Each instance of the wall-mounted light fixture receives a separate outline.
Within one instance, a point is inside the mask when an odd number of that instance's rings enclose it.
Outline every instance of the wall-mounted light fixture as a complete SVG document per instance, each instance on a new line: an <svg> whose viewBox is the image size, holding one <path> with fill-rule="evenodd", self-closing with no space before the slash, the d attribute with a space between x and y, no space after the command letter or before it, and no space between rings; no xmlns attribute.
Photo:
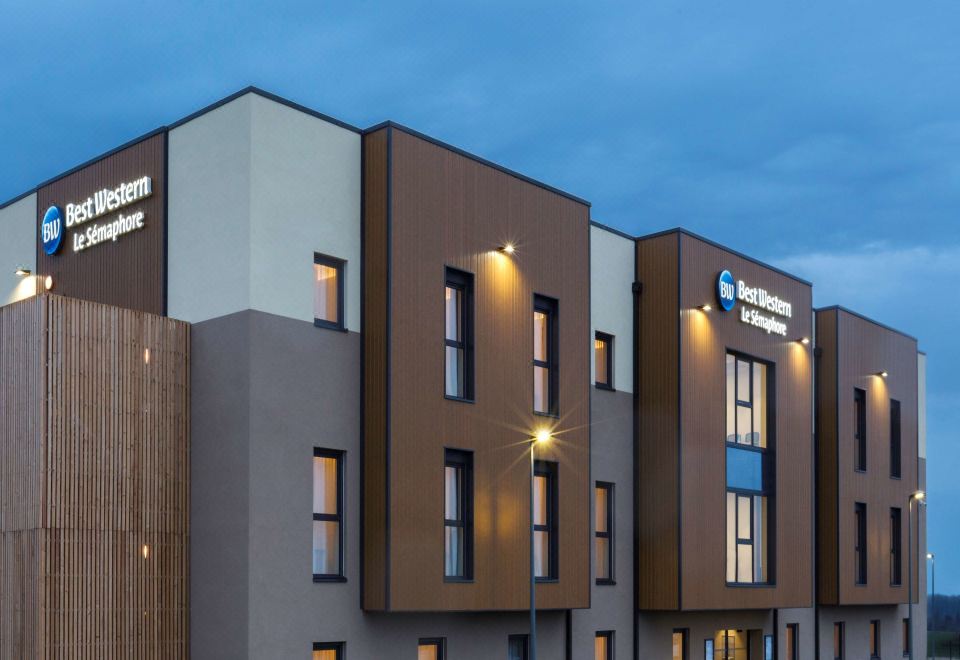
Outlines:
<svg viewBox="0 0 960 660"><path fill-rule="evenodd" d="M888 377L888 372L884 370L879 372L876 375L884 379Z"/></svg>
<svg viewBox="0 0 960 660"><path fill-rule="evenodd" d="M149 365L151 356L150 353L150 349L149 347L144 349L144 363Z"/></svg>
<svg viewBox="0 0 960 660"><path fill-rule="evenodd" d="M148 559L150 554L150 546L146 544L143 544L141 549L141 553L144 560Z"/></svg>
<svg viewBox="0 0 960 660"><path fill-rule="evenodd" d="M17 266L15 271L15 275L23 277L30 275L32 271L24 266Z"/></svg>
<svg viewBox="0 0 960 660"><path fill-rule="evenodd" d="M552 439L552 434L549 429L543 428L536 432L534 438L536 443L540 444L548 442Z"/></svg>
<svg viewBox="0 0 960 660"><path fill-rule="evenodd" d="M53 277L49 275L44 278L44 288L48 291L52 290L54 283Z"/></svg>
<svg viewBox="0 0 960 660"><path fill-rule="evenodd" d="M709 304L702 304L696 308L704 312L709 312L712 310L712 306Z"/></svg>
<svg viewBox="0 0 960 660"><path fill-rule="evenodd" d="M810 340L809 338L804 336L805 337L802 337L798 340L800 344L804 345L808 345L810 344Z"/></svg>
<svg viewBox="0 0 960 660"><path fill-rule="evenodd" d="M513 255L516 249L514 243L506 243L498 248L500 252L501 252L507 255Z"/></svg>

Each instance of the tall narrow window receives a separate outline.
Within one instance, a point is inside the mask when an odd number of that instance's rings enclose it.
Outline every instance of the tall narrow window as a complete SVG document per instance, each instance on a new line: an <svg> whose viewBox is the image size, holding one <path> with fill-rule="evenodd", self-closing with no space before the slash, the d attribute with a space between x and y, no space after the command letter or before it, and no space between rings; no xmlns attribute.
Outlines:
<svg viewBox="0 0 960 660"><path fill-rule="evenodd" d="M911 643L911 623L909 618L904 618L902 622L902 654L905 656L909 655Z"/></svg>
<svg viewBox="0 0 960 660"><path fill-rule="evenodd" d="M866 417L866 394L865 390L859 388L855 388L854 395L854 411L855 433L854 437L855 445L855 469L858 471L867 471L867 440Z"/></svg>
<svg viewBox="0 0 960 660"><path fill-rule="evenodd" d="M866 504L857 502L855 505L855 563L854 572L856 584L861 585L867 584L867 511Z"/></svg>
<svg viewBox="0 0 960 660"><path fill-rule="evenodd" d="M880 620L873 620L870 622L869 635L869 640L870 660L880 660Z"/></svg>
<svg viewBox="0 0 960 660"><path fill-rule="evenodd" d="M445 638L433 638L431 639L420 639L418 645L418 660L445 660Z"/></svg>
<svg viewBox="0 0 960 660"><path fill-rule="evenodd" d="M345 642L337 642L335 643L313 643L312 660L344 660Z"/></svg>
<svg viewBox="0 0 960 660"><path fill-rule="evenodd" d="M535 462L534 480L534 554L535 574L536 580L550 580L557 578L557 536L556 532L557 508L557 464L552 462L539 461Z"/></svg>
<svg viewBox="0 0 960 660"><path fill-rule="evenodd" d="M890 509L890 546L891 586L900 586L902 583L902 521L901 509L895 507Z"/></svg>
<svg viewBox="0 0 960 660"><path fill-rule="evenodd" d="M794 623L786 625L785 648L785 660L799 660L798 647L798 624Z"/></svg>
<svg viewBox="0 0 960 660"><path fill-rule="evenodd" d="M726 355L726 399L727 419L726 450L726 508L727 512L726 557L726 580L732 584L756 584L773 583L770 543L773 536L773 498L775 493L773 425L769 422L773 398L773 366L733 353Z"/></svg>
<svg viewBox="0 0 960 660"><path fill-rule="evenodd" d="M902 453L901 448L901 407L899 401L891 399L890 404L890 454L891 478L901 478Z"/></svg>
<svg viewBox="0 0 960 660"><path fill-rule="evenodd" d="M313 462L313 581L340 581L344 580L342 555L343 547L343 452L331 450L315 448Z"/></svg>
<svg viewBox="0 0 960 660"><path fill-rule="evenodd" d="M533 324L534 333L533 344L534 413L558 415L558 396L557 331L557 300L536 294L534 301Z"/></svg>
<svg viewBox="0 0 960 660"><path fill-rule="evenodd" d="M454 399L472 400L474 396L473 315L473 274L447 267L445 274L445 395Z"/></svg>
<svg viewBox="0 0 960 660"><path fill-rule="evenodd" d="M595 361L595 384L597 388L614 390L613 377L613 348L614 336L600 332L595 332L595 339L594 351Z"/></svg>
<svg viewBox="0 0 960 660"><path fill-rule="evenodd" d="M473 457L471 452L449 449L445 449L444 484L445 498L444 505L445 547L445 579L450 580L468 580L472 578L473 531L473 486L472 481Z"/></svg>
<svg viewBox="0 0 960 660"><path fill-rule="evenodd" d="M325 327L344 330L344 279L345 261L331 256L314 253L314 274L315 280L314 303L314 324L319 327Z"/></svg>
<svg viewBox="0 0 960 660"><path fill-rule="evenodd" d="M508 660L528 660L528 635L510 635L508 639Z"/></svg>
<svg viewBox="0 0 960 660"><path fill-rule="evenodd" d="M595 660L613 660L613 647L614 631L598 631L595 636Z"/></svg>
<svg viewBox="0 0 960 660"><path fill-rule="evenodd" d="M688 643L688 631L685 629L675 629L672 634L672 660L689 660Z"/></svg>
<svg viewBox="0 0 960 660"><path fill-rule="evenodd" d="M596 584L614 584L613 560L614 556L614 533L613 524L614 484L598 481L595 488L595 556Z"/></svg>
<svg viewBox="0 0 960 660"><path fill-rule="evenodd" d="M833 641L834 660L844 660L845 656L845 647L844 622L834 622Z"/></svg>

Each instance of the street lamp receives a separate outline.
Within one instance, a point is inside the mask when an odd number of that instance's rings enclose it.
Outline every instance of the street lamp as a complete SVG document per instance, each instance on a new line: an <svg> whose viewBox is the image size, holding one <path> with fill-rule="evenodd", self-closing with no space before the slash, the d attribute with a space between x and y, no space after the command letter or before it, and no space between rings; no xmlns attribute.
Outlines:
<svg viewBox="0 0 960 660"><path fill-rule="evenodd" d="M913 578L912 555L913 524L912 521L912 505L915 500L918 504L924 500L926 494L922 491L918 490L910 495L908 499L908 607L909 643L909 659L913 660L914 638L914 623L912 613L913 606L912 587Z"/></svg>
<svg viewBox="0 0 960 660"><path fill-rule="evenodd" d="M536 445L548 443L552 438L552 433L547 428L540 428L530 442L530 518L529 531L530 553L530 594L529 598L530 616L530 627L529 660L536 660L536 618L535 595L536 580L535 557L535 466L534 449Z"/></svg>
<svg viewBox="0 0 960 660"><path fill-rule="evenodd" d="M935 553L928 552L926 556L927 560L930 561L931 569L931 603L930 609L931 619L933 619L935 624L935 577ZM935 647L930 649L930 657L935 658ZM936 639L934 635L934 640Z"/></svg>

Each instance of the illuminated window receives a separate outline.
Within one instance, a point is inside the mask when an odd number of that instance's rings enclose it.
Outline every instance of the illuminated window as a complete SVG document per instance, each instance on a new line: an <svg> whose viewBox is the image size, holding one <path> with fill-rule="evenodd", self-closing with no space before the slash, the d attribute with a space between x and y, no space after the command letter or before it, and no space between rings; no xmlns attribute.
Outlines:
<svg viewBox="0 0 960 660"><path fill-rule="evenodd" d="M557 578L557 537L556 533L557 505L557 463L538 461L535 463L534 480L534 554L535 576L537 580L548 580Z"/></svg>
<svg viewBox="0 0 960 660"><path fill-rule="evenodd" d="M613 631L598 631L595 636L595 660L613 660L613 643L614 635Z"/></svg>
<svg viewBox="0 0 960 660"><path fill-rule="evenodd" d="M880 620L872 620L870 623L869 636L870 658L872 660L879 660L880 656Z"/></svg>
<svg viewBox="0 0 960 660"><path fill-rule="evenodd" d="M472 579L473 494L472 475L473 457L471 452L447 449L445 453L444 480L444 513L445 547L444 576L449 580Z"/></svg>
<svg viewBox="0 0 960 660"><path fill-rule="evenodd" d="M314 643L313 648L312 660L344 660L344 653L345 643L341 642L335 643Z"/></svg>
<svg viewBox="0 0 960 660"><path fill-rule="evenodd" d="M595 386L602 389L614 389L613 374L613 348L614 336L604 333L598 331L595 335L594 353L595 359Z"/></svg>
<svg viewBox="0 0 960 660"><path fill-rule="evenodd" d="M557 300L537 295L534 301L533 326L534 333L533 342L534 412L553 415L558 414L558 399L557 395L558 381L557 349L556 345L557 331Z"/></svg>
<svg viewBox="0 0 960 660"><path fill-rule="evenodd" d="M447 267L445 289L445 395L454 399L473 400L473 375L474 366L473 351L473 275Z"/></svg>
<svg viewBox="0 0 960 660"><path fill-rule="evenodd" d="M855 572L854 572L856 584L861 585L867 585L867 508L865 503L856 502L855 507Z"/></svg>
<svg viewBox="0 0 960 660"><path fill-rule="evenodd" d="M795 623L786 625L785 648L785 660L799 660L798 647L798 624Z"/></svg>
<svg viewBox="0 0 960 660"><path fill-rule="evenodd" d="M900 586L902 583L902 512L900 508L895 507L890 509L890 552L891 574L891 586Z"/></svg>
<svg viewBox="0 0 960 660"><path fill-rule="evenodd" d="M528 650L529 640L528 635L510 635L508 639L508 660L528 660Z"/></svg>
<svg viewBox="0 0 960 660"><path fill-rule="evenodd" d="M867 471L867 447L866 394L865 390L859 388L855 388L854 395L854 415L855 431L854 435L855 457L855 469L858 471Z"/></svg>
<svg viewBox="0 0 960 660"><path fill-rule="evenodd" d="M613 564L614 553L613 502L614 487L611 483L597 482L595 489L595 560L596 582L600 584L613 584L614 577Z"/></svg>
<svg viewBox="0 0 960 660"><path fill-rule="evenodd" d="M911 623L909 618L904 618L902 622L902 653L905 657L910 653L911 639Z"/></svg>
<svg viewBox="0 0 960 660"><path fill-rule="evenodd" d="M890 450L891 478L901 478L902 455L901 444L901 407L899 401L891 399L890 404Z"/></svg>
<svg viewBox="0 0 960 660"><path fill-rule="evenodd" d="M314 258L314 324L319 327L323 327L344 330L344 281L345 261L331 256L315 253Z"/></svg>
<svg viewBox="0 0 960 660"><path fill-rule="evenodd" d="M434 638L432 639L420 639L418 645L418 660L445 660L445 639L441 638Z"/></svg>
<svg viewBox="0 0 960 660"><path fill-rule="evenodd" d="M742 355L729 353L726 357L726 548L726 582L733 584L773 584L772 562L769 551L773 519L772 511L775 488L775 466L773 429L768 427L768 419L773 406L771 381L774 367Z"/></svg>
<svg viewBox="0 0 960 660"><path fill-rule="evenodd" d="M833 639L833 650L834 660L844 660L845 656L845 645L844 622L834 622Z"/></svg>
<svg viewBox="0 0 960 660"><path fill-rule="evenodd" d="M730 629L716 631L714 642L714 655L712 660L747 660L748 656L748 637L746 632L741 630Z"/></svg>
<svg viewBox="0 0 960 660"><path fill-rule="evenodd" d="M688 655L688 631L684 629L675 629L672 634L672 660L689 660Z"/></svg>
<svg viewBox="0 0 960 660"><path fill-rule="evenodd" d="M313 462L313 581L343 581L343 564L342 560L343 542L342 528L343 514L342 491L343 477L342 472L343 452L315 448Z"/></svg>

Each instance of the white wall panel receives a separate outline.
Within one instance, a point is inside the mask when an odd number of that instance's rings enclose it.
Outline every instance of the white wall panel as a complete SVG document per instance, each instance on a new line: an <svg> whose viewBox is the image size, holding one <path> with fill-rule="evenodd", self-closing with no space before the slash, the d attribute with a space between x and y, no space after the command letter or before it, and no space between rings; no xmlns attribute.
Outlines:
<svg viewBox="0 0 960 660"><path fill-rule="evenodd" d="M633 301L632 286L635 276L635 241L593 225L591 231L591 311L593 332L599 331L614 335L614 386L617 391L633 392ZM591 383L595 380L595 367L591 361ZM591 335L591 348L594 339Z"/></svg>
<svg viewBox="0 0 960 660"><path fill-rule="evenodd" d="M33 295L36 289L37 277L22 277L15 275L16 268L21 265L36 274L36 225L37 221L36 194L33 193L0 210L0 305L5 305Z"/></svg>

